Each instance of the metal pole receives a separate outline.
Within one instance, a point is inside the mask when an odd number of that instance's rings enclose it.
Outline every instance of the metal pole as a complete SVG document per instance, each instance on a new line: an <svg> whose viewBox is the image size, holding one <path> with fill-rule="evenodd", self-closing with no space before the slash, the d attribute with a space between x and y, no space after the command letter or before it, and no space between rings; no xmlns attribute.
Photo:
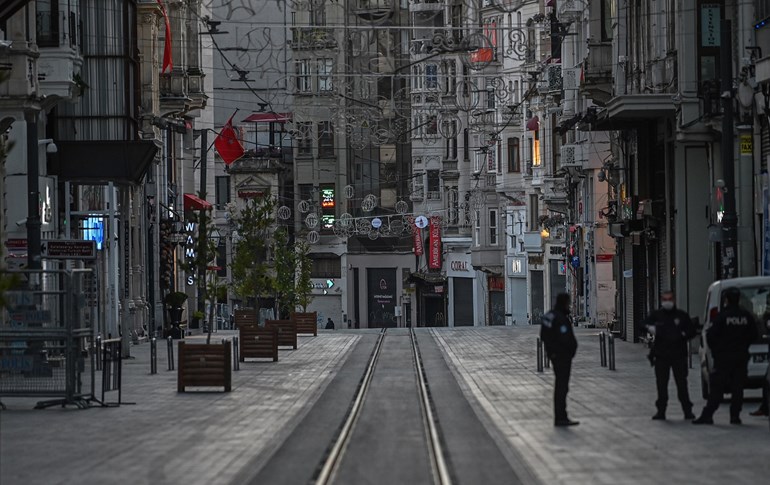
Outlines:
<svg viewBox="0 0 770 485"><path fill-rule="evenodd" d="M608 337L609 341L609 370L615 371L615 347L614 336L610 334Z"/></svg>
<svg viewBox="0 0 770 485"><path fill-rule="evenodd" d="M174 368L174 355L173 338L169 336L167 339L167 348L168 366L168 370L173 372Z"/></svg>
<svg viewBox="0 0 770 485"><path fill-rule="evenodd" d="M102 339L100 335L96 337L95 349L97 370L102 370L102 362L101 358L102 348Z"/></svg>
<svg viewBox="0 0 770 485"><path fill-rule="evenodd" d="M205 208L201 207L199 213L199 226L198 243L199 265L197 269L197 310L205 315L199 324L203 326L206 319L205 305L206 281L208 245L206 212ZM199 195L201 199L206 200L207 196L207 130L203 129L200 133L201 152L200 161L200 186ZM207 343L210 343L211 328L207 328L208 332Z"/></svg>
<svg viewBox="0 0 770 485"><path fill-rule="evenodd" d="M39 166L39 147L37 134L38 124L38 111L30 111L26 113L27 163L27 173L28 207L26 224L27 234L27 269L42 269L41 252L41 220L39 210L39 179L40 175Z"/></svg>
<svg viewBox="0 0 770 485"><path fill-rule="evenodd" d="M233 340L233 369L235 370L239 370L240 355L239 354L239 337L234 335Z"/></svg>
<svg viewBox="0 0 770 485"><path fill-rule="evenodd" d="M733 77L732 72L733 64L731 20L722 19L721 24L720 53L720 63L722 110L722 126L721 153L723 168L724 194L724 211L722 223L723 238L722 245L722 279L733 278L737 276L738 261L737 242L737 224L738 220L736 212L734 161Z"/></svg>
<svg viewBox="0 0 770 485"><path fill-rule="evenodd" d="M157 374L157 339L154 337L152 337L150 342L152 343L150 348L151 352L150 374Z"/></svg>
<svg viewBox="0 0 770 485"><path fill-rule="evenodd" d="M599 334L600 352L600 367L607 367L607 356L606 339L606 335L604 331Z"/></svg>
<svg viewBox="0 0 770 485"><path fill-rule="evenodd" d="M536 342L537 354L537 372L543 372L543 353L542 342L540 338L538 337Z"/></svg>

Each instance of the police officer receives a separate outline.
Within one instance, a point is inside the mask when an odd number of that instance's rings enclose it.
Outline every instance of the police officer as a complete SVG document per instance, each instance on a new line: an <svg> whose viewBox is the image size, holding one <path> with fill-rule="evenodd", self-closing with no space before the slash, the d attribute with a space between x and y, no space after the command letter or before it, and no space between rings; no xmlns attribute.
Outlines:
<svg viewBox="0 0 770 485"><path fill-rule="evenodd" d="M661 307L650 314L644 323L650 333L654 335L654 339L650 355L655 371L657 390L656 413L651 419L656 420L665 420L668 397L668 390L669 374L673 373L677 389L677 394L683 410L685 419L691 420L695 419L692 410L693 405L689 397L687 380L688 366L688 341L695 336L696 331L689 315L684 311L676 307L673 291L666 291L661 294Z"/></svg>
<svg viewBox="0 0 770 485"><path fill-rule="evenodd" d="M555 426L572 426L580 424L568 418L566 404L571 368L571 363L576 353L577 343L569 317L570 309L570 296L563 293L557 296L553 310L542 316L541 331L541 338L545 346L546 354L552 363L555 376L554 397L554 412Z"/></svg>
<svg viewBox="0 0 770 485"><path fill-rule="evenodd" d="M717 409L726 389L731 391L730 424L741 424L740 414L743 400L743 388L747 375L747 367L749 356L749 347L758 334L753 315L739 305L741 292L735 287L724 290L726 305L715 319L706 336L713 358L713 370L710 376L709 395L707 403L698 419L694 420L692 424L713 424L713 414Z"/></svg>

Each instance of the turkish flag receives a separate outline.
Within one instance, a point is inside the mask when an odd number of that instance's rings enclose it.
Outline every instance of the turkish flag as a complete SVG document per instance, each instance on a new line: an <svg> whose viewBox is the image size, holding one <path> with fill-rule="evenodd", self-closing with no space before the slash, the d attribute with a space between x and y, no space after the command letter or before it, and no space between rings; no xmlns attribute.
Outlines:
<svg viewBox="0 0 770 485"><path fill-rule="evenodd" d="M237 137L232 124L233 115L227 122L217 136L214 142L215 148L226 165L230 165L230 164L244 155L244 149Z"/></svg>
<svg viewBox="0 0 770 485"><path fill-rule="evenodd" d="M164 74L171 71L173 67L172 54L172 43L170 21L165 7L163 4L162 0L157 0L164 18L165 24L165 41L163 59L163 63L161 71Z"/></svg>

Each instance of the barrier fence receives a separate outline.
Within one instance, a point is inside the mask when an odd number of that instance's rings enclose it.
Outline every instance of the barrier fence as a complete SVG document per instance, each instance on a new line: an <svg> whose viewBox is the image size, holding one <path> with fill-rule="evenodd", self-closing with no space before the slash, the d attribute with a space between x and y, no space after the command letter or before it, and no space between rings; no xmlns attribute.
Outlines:
<svg viewBox="0 0 770 485"><path fill-rule="evenodd" d="M91 269L72 270L22 270L6 272L12 279L10 287L4 294L6 305L0 314L0 397L48 397L54 399L37 402L36 409L56 405L74 405L87 408L92 401L96 401L94 394L96 362L93 350L96 342L93 325L96 319L97 302L95 274Z"/></svg>

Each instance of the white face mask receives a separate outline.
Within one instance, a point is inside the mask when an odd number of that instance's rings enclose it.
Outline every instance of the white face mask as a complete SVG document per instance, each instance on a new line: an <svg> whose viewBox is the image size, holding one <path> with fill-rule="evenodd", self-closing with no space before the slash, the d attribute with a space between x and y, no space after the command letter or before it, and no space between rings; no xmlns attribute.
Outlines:
<svg viewBox="0 0 770 485"><path fill-rule="evenodd" d="M672 301L662 301L661 303L661 307L666 310L670 310L674 308L674 302Z"/></svg>

